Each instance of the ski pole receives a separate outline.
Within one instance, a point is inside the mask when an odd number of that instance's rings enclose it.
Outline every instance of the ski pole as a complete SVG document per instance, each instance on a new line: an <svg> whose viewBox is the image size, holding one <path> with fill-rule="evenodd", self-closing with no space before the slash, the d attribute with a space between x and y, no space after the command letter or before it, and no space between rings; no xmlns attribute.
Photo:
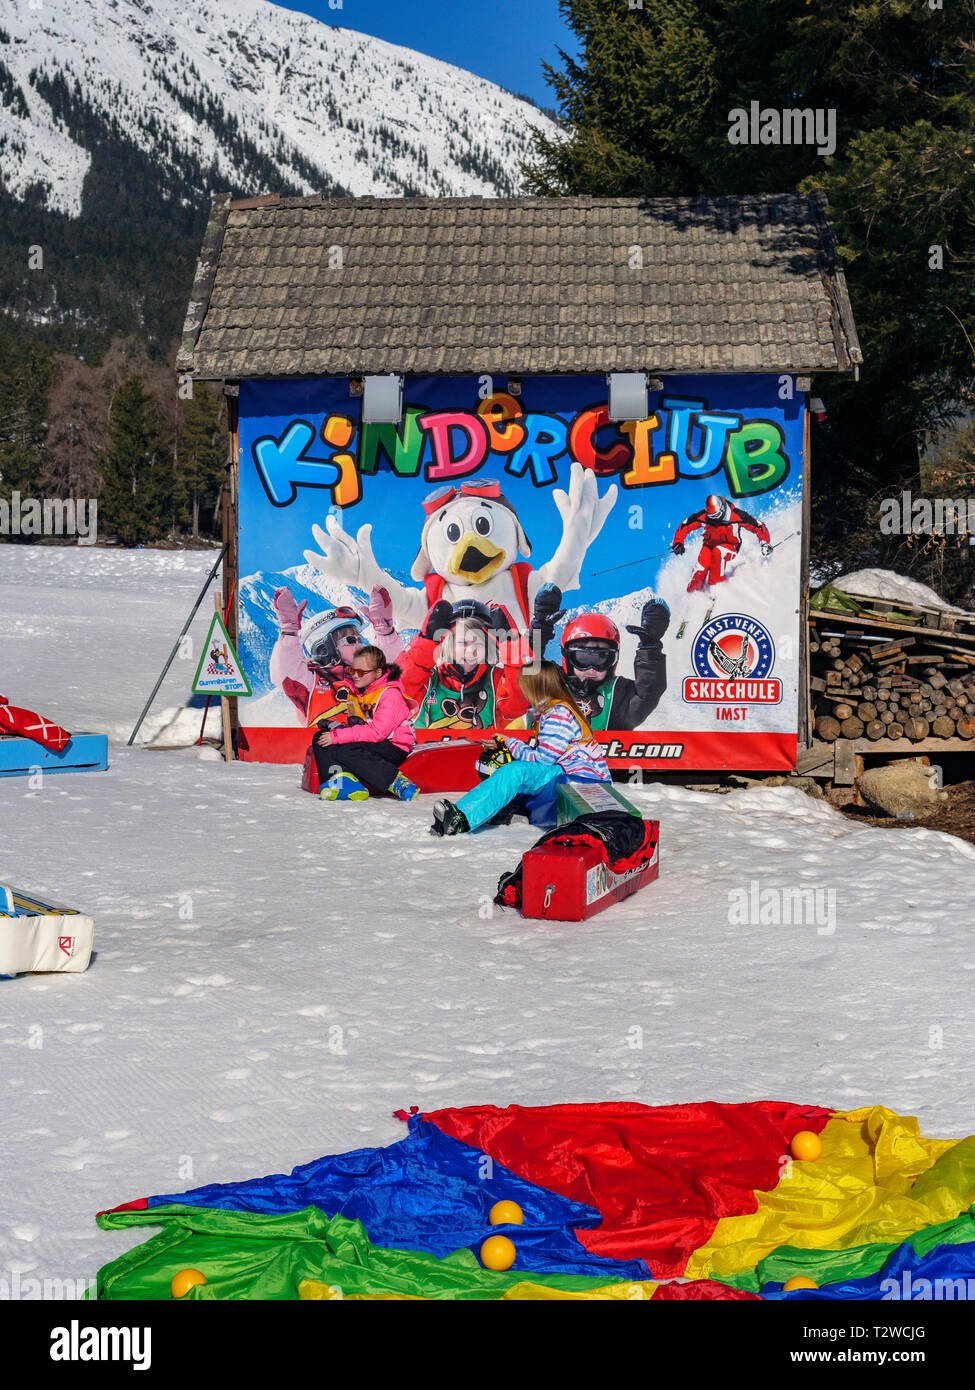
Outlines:
<svg viewBox="0 0 975 1390"><path fill-rule="evenodd" d="M230 543L225 541L211 569L195 603L170 653L166 663L147 701L127 742L127 746L131 746L167 674L179 648L182 639L188 630L222 560Z"/></svg>
<svg viewBox="0 0 975 1390"><path fill-rule="evenodd" d="M789 539L801 534L800 530L797 530L772 545L771 547L772 551Z"/></svg>
<svg viewBox="0 0 975 1390"><path fill-rule="evenodd" d="M670 553L670 546L668 549L657 554L627 562L598 571L591 572L593 577L626 567L641 563L646 563L656 558L660 558Z"/></svg>

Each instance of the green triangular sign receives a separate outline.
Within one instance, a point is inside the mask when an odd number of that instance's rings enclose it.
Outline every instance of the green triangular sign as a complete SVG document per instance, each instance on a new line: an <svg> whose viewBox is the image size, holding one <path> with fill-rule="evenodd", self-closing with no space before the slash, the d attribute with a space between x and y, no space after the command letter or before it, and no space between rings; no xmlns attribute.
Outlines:
<svg viewBox="0 0 975 1390"><path fill-rule="evenodd" d="M248 696L252 694L251 687L241 667L231 639L219 614L215 612L213 616L193 685L193 692L211 695Z"/></svg>

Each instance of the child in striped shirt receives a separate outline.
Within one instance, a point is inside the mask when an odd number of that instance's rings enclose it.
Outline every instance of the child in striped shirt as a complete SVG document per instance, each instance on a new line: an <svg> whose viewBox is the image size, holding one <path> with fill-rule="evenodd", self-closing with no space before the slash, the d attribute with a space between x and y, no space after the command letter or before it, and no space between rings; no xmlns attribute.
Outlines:
<svg viewBox="0 0 975 1390"><path fill-rule="evenodd" d="M536 796L554 782L569 777L578 781L611 781L610 771L585 719L564 682L558 666L544 660L538 673L523 672L519 683L523 694L536 712L537 732L533 742L514 741L506 747L512 760L504 762L486 780L465 794L456 805L447 800L435 803L432 834L451 835L477 829L488 822L519 795Z"/></svg>

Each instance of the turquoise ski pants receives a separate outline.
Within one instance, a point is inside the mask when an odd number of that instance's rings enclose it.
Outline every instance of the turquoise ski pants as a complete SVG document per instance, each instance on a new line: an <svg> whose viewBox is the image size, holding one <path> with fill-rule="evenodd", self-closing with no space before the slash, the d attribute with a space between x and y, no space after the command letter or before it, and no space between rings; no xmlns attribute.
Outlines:
<svg viewBox="0 0 975 1390"><path fill-rule="evenodd" d="M503 765L485 780L462 796L456 804L466 817L472 831L489 821L518 795L534 796L564 775L560 765L529 761L513 761Z"/></svg>

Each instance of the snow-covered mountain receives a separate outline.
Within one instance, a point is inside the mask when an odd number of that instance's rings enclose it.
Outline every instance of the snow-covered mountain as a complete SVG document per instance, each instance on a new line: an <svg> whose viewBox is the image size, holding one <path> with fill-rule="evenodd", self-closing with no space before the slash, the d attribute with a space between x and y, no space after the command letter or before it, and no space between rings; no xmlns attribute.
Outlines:
<svg viewBox="0 0 975 1390"><path fill-rule="evenodd" d="M222 187L241 192L341 192L359 195L503 195L519 191L519 160L527 155L531 124L552 133L553 122L533 105L462 69L348 29L338 28L259 0L61 0L35 8L25 2L0 9L0 171L5 189L19 199L39 190L48 210L79 217L93 148L107 139L134 145L165 173L171 172L173 189Z"/></svg>

